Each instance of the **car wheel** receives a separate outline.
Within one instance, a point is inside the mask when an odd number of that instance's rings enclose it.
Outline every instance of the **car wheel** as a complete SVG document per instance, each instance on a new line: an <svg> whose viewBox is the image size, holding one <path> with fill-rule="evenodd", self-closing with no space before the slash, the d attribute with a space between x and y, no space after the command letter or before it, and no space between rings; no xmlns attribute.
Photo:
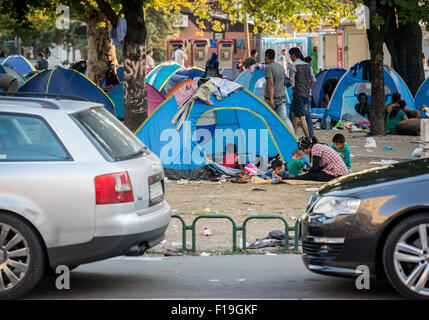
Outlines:
<svg viewBox="0 0 429 320"><path fill-rule="evenodd" d="M393 287L401 294L409 298L418 299L429 299L429 241L428 237L429 233L429 213L425 213L412 216L402 221L392 230L387 239L384 247L383 256L383 262L385 271L388 278Z"/></svg>
<svg viewBox="0 0 429 320"><path fill-rule="evenodd" d="M20 218L11 214L0 212L0 299L15 299L29 292L40 280L43 275L45 268L44 250L37 234L27 222Z"/></svg>

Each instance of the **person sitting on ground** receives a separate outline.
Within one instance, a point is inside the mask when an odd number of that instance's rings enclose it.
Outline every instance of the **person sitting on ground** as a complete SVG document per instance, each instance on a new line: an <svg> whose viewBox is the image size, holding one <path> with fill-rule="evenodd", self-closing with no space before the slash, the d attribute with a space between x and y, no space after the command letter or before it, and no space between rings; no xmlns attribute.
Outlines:
<svg viewBox="0 0 429 320"><path fill-rule="evenodd" d="M331 148L337 152L341 157L346 165L350 173L351 167L351 154L349 146L346 142L345 139L344 135L340 134L336 134L333 138Z"/></svg>
<svg viewBox="0 0 429 320"><path fill-rule="evenodd" d="M222 161L221 165L230 168L239 169L243 170L243 166L240 157L238 156L237 147L235 144L230 143L226 145L225 150L226 154Z"/></svg>
<svg viewBox="0 0 429 320"><path fill-rule="evenodd" d="M251 56L246 59L243 63L243 65L244 69L248 69L249 67L257 62L257 58L258 52L256 49L252 49L254 50L251 50Z"/></svg>
<svg viewBox="0 0 429 320"><path fill-rule="evenodd" d="M302 151L298 149L292 153L292 158L287 164L287 169L291 175L292 174L295 177L299 176L301 173L306 164L305 163L302 159L304 155Z"/></svg>
<svg viewBox="0 0 429 320"><path fill-rule="evenodd" d="M289 172L284 169L284 166L282 161L278 159L274 159L271 163L271 169L261 176L262 178L267 180L282 179L287 179L293 177Z"/></svg>
<svg viewBox="0 0 429 320"><path fill-rule="evenodd" d="M110 61L108 65L108 67L105 74L105 84L104 91L106 92L110 90L112 88L120 83L118 75L117 76L116 66L114 62Z"/></svg>
<svg viewBox="0 0 429 320"><path fill-rule="evenodd" d="M402 99L397 102L397 103L388 105L387 110L386 110L388 114L387 116L385 129L387 134L396 134L396 125L400 122L409 119L404 111L406 106L406 102Z"/></svg>
<svg viewBox="0 0 429 320"><path fill-rule="evenodd" d="M387 108L390 106L397 106L402 97L400 93L398 92L396 92L392 94L391 103L386 106L386 120L387 118ZM415 118L421 118L419 111L411 109L409 109L405 107L403 111L405 112L408 118L408 119Z"/></svg>
<svg viewBox="0 0 429 320"><path fill-rule="evenodd" d="M362 116L370 120L370 105L368 101L368 97L365 93L361 92L360 94L359 92L358 99L359 103L355 105L355 109L357 113L358 113Z"/></svg>
<svg viewBox="0 0 429 320"><path fill-rule="evenodd" d="M348 170L342 158L331 148L327 145L319 143L315 137L311 138L307 137L300 137L298 144L298 148L311 159L312 165L308 172L293 179L300 180L321 181L324 182L330 181L338 177L349 174Z"/></svg>
<svg viewBox="0 0 429 320"><path fill-rule="evenodd" d="M219 68L218 54L214 52L209 60L206 62L204 78L217 77L221 76L220 75Z"/></svg>

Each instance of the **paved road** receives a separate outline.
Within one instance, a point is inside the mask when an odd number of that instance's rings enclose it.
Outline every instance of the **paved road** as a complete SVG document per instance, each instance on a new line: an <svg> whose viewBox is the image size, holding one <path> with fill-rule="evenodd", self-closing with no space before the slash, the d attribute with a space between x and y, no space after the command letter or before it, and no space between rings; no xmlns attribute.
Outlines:
<svg viewBox="0 0 429 320"><path fill-rule="evenodd" d="M40 285L24 298L30 299L186 299L348 299L396 299L400 298L387 282L372 282L370 290L361 291L356 289L354 280L323 276L311 273L303 266L300 255L232 255L204 257L200 256L160 257L121 257L81 266L71 273L71 289L66 291L55 290L55 277L45 277Z"/></svg>

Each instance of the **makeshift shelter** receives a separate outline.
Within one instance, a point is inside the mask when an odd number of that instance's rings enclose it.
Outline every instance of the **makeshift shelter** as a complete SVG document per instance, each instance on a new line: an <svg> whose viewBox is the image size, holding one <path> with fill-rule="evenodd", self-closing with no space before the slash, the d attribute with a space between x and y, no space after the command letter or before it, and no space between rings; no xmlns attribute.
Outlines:
<svg viewBox="0 0 429 320"><path fill-rule="evenodd" d="M353 66L348 72L343 75L336 87L326 111L325 118L327 114L332 120L336 121L341 120L356 123L362 122L362 117L356 112L354 107L358 102L358 96L362 91L368 95L369 103L371 100L371 86L369 78L369 63L365 60ZM384 66L385 94L385 104L389 103L391 99L391 95L398 91L407 104L407 109L415 109L414 100L408 88L400 76L391 68Z"/></svg>
<svg viewBox="0 0 429 320"><path fill-rule="evenodd" d="M1 63L4 65L8 65L16 69L20 74L24 76L29 73L35 71L35 69L31 63L24 57L19 55L13 55L8 57Z"/></svg>
<svg viewBox="0 0 429 320"><path fill-rule="evenodd" d="M424 118L426 112L421 109L424 107L429 107L429 78L423 82L415 96L415 106L416 108Z"/></svg>
<svg viewBox="0 0 429 320"><path fill-rule="evenodd" d="M345 69L339 68L328 68L330 69L325 69L319 72L316 76L316 82L312 88L312 95L314 104L316 108L320 108L325 94L323 89L325 84L328 79L336 78L340 79L347 71Z"/></svg>
<svg viewBox="0 0 429 320"><path fill-rule="evenodd" d="M21 86L26 80L16 69L8 65L0 65L0 74L8 74L13 76L18 79L18 80Z"/></svg>
<svg viewBox="0 0 429 320"><path fill-rule="evenodd" d="M246 89L241 88L222 98L211 94L207 96L212 106L198 99L187 101L188 108L185 114L183 125L173 125L172 120L177 116L178 106L175 96L171 96L154 111L136 132L136 136L152 151L160 157L167 176L171 179L206 179L219 172L226 172L228 168L221 166L226 144L231 143L236 144L238 153L244 163L261 163L262 159L266 160L279 154L285 162L290 159L293 151L297 148L297 139L275 112L267 105ZM202 87L200 87L194 97L200 93Z"/></svg>
<svg viewBox="0 0 429 320"><path fill-rule="evenodd" d="M115 106L113 102L104 92L104 91L84 75L72 69L58 68L44 70L36 74L25 82L18 91L22 92L56 94L72 95L103 104L106 109L112 113L114 113Z"/></svg>
<svg viewBox="0 0 429 320"><path fill-rule="evenodd" d="M191 67L193 68L185 69L180 69L176 72L172 74L161 88L159 91L163 96L167 95L170 90L180 83L181 83L189 79L195 79L200 78L204 75L205 71L203 69L196 67Z"/></svg>
<svg viewBox="0 0 429 320"><path fill-rule="evenodd" d="M148 74L146 78L146 82L156 88L157 90L161 90L163 86L164 86L171 76L179 70L184 68L181 65L174 62L169 61L169 62L162 63L158 65Z"/></svg>
<svg viewBox="0 0 429 320"><path fill-rule="evenodd" d="M262 100L265 100L264 96L265 92L266 81L265 76L265 70L257 67L253 69L255 70L249 68L242 72L239 77L234 81L241 85ZM287 109L289 112L291 100L290 91L285 87L285 93ZM288 79L286 76L285 80L288 81Z"/></svg>
<svg viewBox="0 0 429 320"><path fill-rule="evenodd" d="M123 82L108 91L107 94L113 102L115 106L115 116L119 119L124 119L124 103L123 86ZM150 115L156 108L159 105L165 100L165 97L157 90L151 85L147 84L147 97L148 115Z"/></svg>

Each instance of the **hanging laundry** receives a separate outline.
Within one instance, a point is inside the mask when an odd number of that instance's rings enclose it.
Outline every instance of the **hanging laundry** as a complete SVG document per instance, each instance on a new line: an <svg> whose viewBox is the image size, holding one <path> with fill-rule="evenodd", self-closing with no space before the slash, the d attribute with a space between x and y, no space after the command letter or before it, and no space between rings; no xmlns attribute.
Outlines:
<svg viewBox="0 0 429 320"><path fill-rule="evenodd" d="M242 88L243 87L239 84L235 82L233 82L227 79L219 78L210 78L209 82L213 83L216 87L218 87L222 97L226 97L227 96L231 93L236 91Z"/></svg>
<svg viewBox="0 0 429 320"><path fill-rule="evenodd" d="M122 18L123 17L118 17L118 22L116 27L112 26L109 32L109 36L112 40L113 45L115 45L119 50L123 50L124 42L125 37L127 32L127 24L126 19Z"/></svg>
<svg viewBox="0 0 429 320"><path fill-rule="evenodd" d="M249 70L252 74L258 67L258 69L265 70L267 66L267 64L263 62L259 62L259 63L254 64L249 67Z"/></svg>

